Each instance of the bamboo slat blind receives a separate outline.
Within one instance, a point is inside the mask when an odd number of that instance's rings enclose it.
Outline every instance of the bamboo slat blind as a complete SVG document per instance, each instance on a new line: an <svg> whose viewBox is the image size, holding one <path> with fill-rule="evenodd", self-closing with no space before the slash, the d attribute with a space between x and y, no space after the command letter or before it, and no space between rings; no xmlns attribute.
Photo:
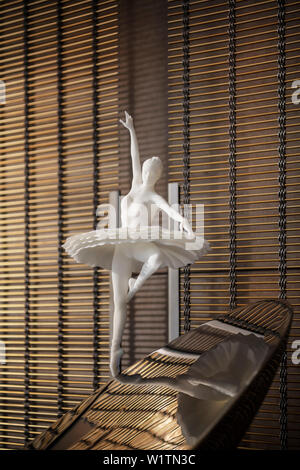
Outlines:
<svg viewBox="0 0 300 470"><path fill-rule="evenodd" d="M101 270L93 272L83 265L76 264L64 254L61 245L68 235L91 230L96 222L93 215L98 204L107 201L108 191L118 188L118 3L114 0L100 1L60 1L2 2L3 35L1 65L1 77L7 85L7 103L1 107L1 224L1 326L0 339L6 343L6 364L1 366L0 421L0 448L19 448L49 425L58 416L90 394L96 386L106 381L108 374L109 310L109 278L107 273Z"/></svg>
<svg viewBox="0 0 300 470"><path fill-rule="evenodd" d="M285 421L285 379L278 374L257 416L241 444L241 448L274 449L287 446L292 449L300 448L299 366L293 365L291 359L291 342L299 337L299 260L299 139L300 133L299 108L291 100L293 81L299 78L300 37L299 32L300 10L299 2L253 1L249 0L225 1L188 1L168 0L169 166L170 181L182 182L182 202L205 203L205 236L211 242L212 252L181 275L181 333L189 323L192 328L235 305L239 306L256 299L286 297L294 307L295 315L287 353L288 376L287 381L288 414L287 437L284 437Z"/></svg>
<svg viewBox="0 0 300 470"><path fill-rule="evenodd" d="M107 199L109 190L126 187L129 162L124 156L124 134L120 134L118 119L125 106L139 119L143 150L156 152L157 144L152 138L157 125L159 148L166 149L164 113L168 123L168 156L169 180L183 183L182 202L205 203L205 232L213 251L204 259L181 273L181 333L227 310L230 305L242 305L251 300L285 295L294 307L295 316L287 353L288 377L288 406L287 443L289 448L299 448L299 368L291 362L291 342L299 337L299 109L291 101L291 83L299 78L300 36L299 32L300 10L298 2L286 0L284 17L278 18L279 7L276 1L166 0L166 14L157 14L158 33L168 44L168 65L164 65L164 45L152 44L158 51L154 69L147 71L142 54L130 33L140 34L142 22L147 23L147 8L137 1L113 0L96 1L44 0L2 2L3 35L0 78L7 84L7 102L1 105L1 247L0 339L6 343L6 364L1 364L0 423L0 449L17 449L44 429L63 412L79 402L108 378L109 306L109 278L106 272L75 264L61 249L61 243L68 235L88 231L95 225L95 207ZM240 447L261 449L278 448L284 423L280 423L283 383L278 374L264 403ZM153 311L148 292L157 291L166 280L163 273L150 280L145 297L141 291L135 306L139 314L145 304L149 316ZM132 341L132 330L141 335L150 319L132 316L124 342ZM286 188L286 208L279 205L280 154L287 166L281 168ZM149 332L135 343L140 358L150 346ZM158 69L167 73L168 93L164 104ZM285 50L278 48L280 21L285 24ZM155 301L156 315L166 307L162 296ZM152 89L148 76L155 77L155 97L146 98ZM280 242L287 268L280 260ZM127 70L138 77L126 80ZM280 223L285 208L286 227ZM286 71L279 81L278 74L280 67ZM165 40L161 31L168 26ZM125 20L133 26L126 31ZM144 118L143 103L149 111ZM283 99L282 81L286 85ZM277 121L282 113L286 120ZM159 2L153 2L151 8L156 8ZM148 47L147 60L152 56Z"/></svg>

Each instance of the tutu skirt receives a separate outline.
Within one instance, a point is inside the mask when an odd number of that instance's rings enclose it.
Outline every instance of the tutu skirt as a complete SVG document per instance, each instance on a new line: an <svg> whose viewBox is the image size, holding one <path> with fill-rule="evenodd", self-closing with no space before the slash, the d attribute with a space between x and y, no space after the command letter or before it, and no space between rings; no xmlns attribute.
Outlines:
<svg viewBox="0 0 300 470"><path fill-rule="evenodd" d="M129 244L152 243L158 247L160 251L162 259L162 267L179 268L193 263L204 255L209 249L209 244L201 237L196 236L191 239L186 232L178 231L173 231L157 226L151 227L142 227L137 229L126 227L94 230L89 232L74 235L68 238L63 246L67 253L79 263L87 264L92 267L101 267L111 271L115 247L121 244ZM138 273L143 263L133 259L133 271Z"/></svg>

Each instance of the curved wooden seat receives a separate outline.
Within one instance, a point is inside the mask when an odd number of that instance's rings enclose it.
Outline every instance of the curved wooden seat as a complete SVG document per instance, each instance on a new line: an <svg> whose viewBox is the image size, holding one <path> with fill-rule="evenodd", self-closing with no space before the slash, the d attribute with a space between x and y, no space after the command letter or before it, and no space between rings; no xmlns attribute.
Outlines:
<svg viewBox="0 0 300 470"><path fill-rule="evenodd" d="M283 353L292 318L292 309L285 301L265 300L246 305L186 333L159 350L155 351L124 371L121 379L124 383L114 380L110 381L73 409L69 411L29 444L28 449L34 450L55 449L83 450L100 449L112 450L117 449L178 450L194 448L201 449L227 449L236 447L250 424L271 384ZM197 369L204 371L210 360L219 361L221 348L228 351L241 344L245 351L258 352L255 368L250 375L250 367L235 369L229 365L227 373L222 372L209 383L192 388L192 394L196 393L196 397L190 395L192 371ZM203 417L195 421L187 410L194 409L194 416ZM216 389L220 390L220 384L223 391L219 397ZM228 392L233 386L235 382L235 392ZM245 370L249 370L249 376L245 375Z"/></svg>

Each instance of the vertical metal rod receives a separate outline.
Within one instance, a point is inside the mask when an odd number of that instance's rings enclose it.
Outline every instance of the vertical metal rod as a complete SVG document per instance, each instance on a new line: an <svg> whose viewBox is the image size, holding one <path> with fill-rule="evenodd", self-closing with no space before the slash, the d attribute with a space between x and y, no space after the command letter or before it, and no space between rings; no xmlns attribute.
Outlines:
<svg viewBox="0 0 300 470"><path fill-rule="evenodd" d="M94 218L93 220L94 230L97 226L97 217L96 213L99 202L98 189L98 180L99 176L98 161L98 142L99 138L98 105L98 71L97 32L98 34L97 28L98 16L97 12L98 0L92 0L93 27L92 31L93 39L93 200ZM93 274L93 343L93 387L95 391L98 387L99 383L98 379L99 371L99 353L98 349L99 345L98 337L99 327L99 268L95 266Z"/></svg>
<svg viewBox="0 0 300 470"><path fill-rule="evenodd" d="M58 168L58 394L57 398L58 414L59 418L63 413L63 333L63 293L64 288L63 283L63 247L62 249L64 230L63 192L64 187L63 182L64 173L63 166L64 162L63 151L63 67L62 24L62 5L61 0L58 0L57 5L57 110L58 116L57 127L58 125L57 134Z"/></svg>
<svg viewBox="0 0 300 470"><path fill-rule="evenodd" d="M233 309L236 305L236 258L237 254L236 245L236 32L235 9L235 0L229 0L229 28L228 32L229 36L229 195L230 221L229 235L230 239L229 243L230 259L230 270L229 274L230 280L230 308Z"/></svg>
<svg viewBox="0 0 300 470"><path fill-rule="evenodd" d="M278 0L278 135L279 143L278 147L279 185L279 245L279 286L280 290L279 295L279 299L286 299L287 268L286 263L286 100L285 96L286 92L286 57L285 46L286 42L285 35L285 0ZM288 412L287 393L287 354L285 349L282 359L280 369L280 441L282 450L287 449L287 442L288 438L287 429L287 416Z"/></svg>
<svg viewBox="0 0 300 470"><path fill-rule="evenodd" d="M183 199L184 205L188 205L190 202L190 52L189 25L190 15L189 8L190 4L189 0L183 0L182 5L182 16L183 58L183 176L184 180L183 185ZM184 332L190 331L190 265L188 265L183 268L184 278Z"/></svg>
<svg viewBox="0 0 300 470"><path fill-rule="evenodd" d="M180 332L179 325L180 320L179 313L179 269L168 268L168 340L169 342L178 337ZM179 204L179 187L178 183L168 183L168 201L170 205ZM178 229L178 222L172 222L175 231Z"/></svg>
<svg viewBox="0 0 300 470"><path fill-rule="evenodd" d="M29 95L28 44L28 13L27 2L23 2L24 34L24 240L24 270L25 284L24 291L25 303L24 326L24 414L24 431L25 445L29 444L30 434L30 219L29 215L30 203L29 152Z"/></svg>

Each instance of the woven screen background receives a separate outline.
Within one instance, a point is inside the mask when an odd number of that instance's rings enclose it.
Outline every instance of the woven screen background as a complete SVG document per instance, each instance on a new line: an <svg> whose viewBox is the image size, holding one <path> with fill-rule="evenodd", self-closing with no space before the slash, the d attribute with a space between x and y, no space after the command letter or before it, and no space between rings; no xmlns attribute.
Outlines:
<svg viewBox="0 0 300 470"><path fill-rule="evenodd" d="M157 0L150 3L134 1L32 1L1 2L1 10L3 38L1 52L1 79L6 82L7 100L1 107L1 244L0 253L2 265L0 303L1 313L0 340L6 344L6 364L1 365L0 420L0 449L18 449L46 428L61 414L78 403L108 379L110 318L109 274L101 269L95 271L70 259L60 247L69 235L89 231L98 221L94 215L98 204L108 202L110 190L120 189L122 194L127 193L131 169L128 132L117 122L126 109L134 115L143 159L155 154L161 156L167 173L167 4ZM123 368L167 342L167 270L160 270L138 294L129 307L123 345L125 350ZM166 177L160 181L160 191L166 195ZM153 97L159 97L158 106Z"/></svg>
<svg viewBox="0 0 300 470"><path fill-rule="evenodd" d="M186 200L184 185L188 179L190 204L205 203L205 237L211 242L212 252L190 268L190 273L181 272L181 333L185 331L187 320L192 328L235 305L239 306L260 298L278 298L282 293L280 288L279 223L280 219L279 200L279 170L278 49L278 5L276 1L197 1L183 2L170 0L168 4L169 164L170 181L182 182L182 203ZM292 103L292 82L299 78L300 37L299 33L300 11L299 2L287 1L285 6L286 42L286 156L286 296L294 308L295 314L287 352L288 378L288 448L297 449L300 444L299 366L291 363L291 343L299 337L299 253L299 143L300 135L299 106ZM281 447L280 436L280 408L282 401L279 372L264 402L241 444L241 448L276 449ZM188 135L183 137L183 116L188 119ZM235 99L235 120L230 118L233 94ZM231 40L235 32L235 54L230 54ZM187 160L185 181L183 173L183 154ZM234 164L231 160L231 151L236 159ZM184 143L188 140L189 148L185 150ZM187 19L189 27L187 39ZM189 90L186 95L187 81Z"/></svg>
<svg viewBox="0 0 300 470"><path fill-rule="evenodd" d="M19 448L49 425L60 414L79 402L108 378L109 306L109 276L100 270L93 276L93 270L75 263L62 252L61 244L68 235L91 230L95 222L93 218L96 205L107 200L109 190L118 188L118 6L116 1L90 2L92 1L27 1L27 12L22 1L2 3L3 32L1 74L7 86L7 102L1 109L1 326L1 339L6 342L7 364L1 366L0 423L0 448Z"/></svg>
<svg viewBox="0 0 300 470"><path fill-rule="evenodd" d="M6 364L1 364L0 423L0 449L18 449L43 430L62 413L79 402L109 377L109 275L101 270L94 271L69 259L59 247L68 235L91 230L97 221L94 215L97 205L107 201L109 191L120 188L123 194L127 191L130 167L128 134L119 126L118 119L126 108L135 117L143 158L159 154L168 168L168 180L180 182L182 202L205 203L205 234L212 246L212 252L202 261L181 272L181 334L188 325L193 328L236 305L260 298L275 298L281 295L279 264L279 183L278 6L277 1L194 1L84 0L26 1L2 2L1 78L7 85L7 102L1 105L1 187L0 304L1 314L0 339L6 344ZM292 341L299 338L299 107L291 102L292 82L300 78L300 5L288 0L285 7L286 73L286 249L287 273L286 296L294 307L295 315L287 352L288 378L288 447L296 449L300 444L299 367L291 363ZM166 270L152 278L130 308L124 339L126 366L167 341ZM283 396L278 374L259 413L241 444L243 448L280 449L280 405ZM230 41L234 31L236 54L230 54ZM166 195L166 180L162 180L159 190ZM235 120L231 115L235 103Z"/></svg>

